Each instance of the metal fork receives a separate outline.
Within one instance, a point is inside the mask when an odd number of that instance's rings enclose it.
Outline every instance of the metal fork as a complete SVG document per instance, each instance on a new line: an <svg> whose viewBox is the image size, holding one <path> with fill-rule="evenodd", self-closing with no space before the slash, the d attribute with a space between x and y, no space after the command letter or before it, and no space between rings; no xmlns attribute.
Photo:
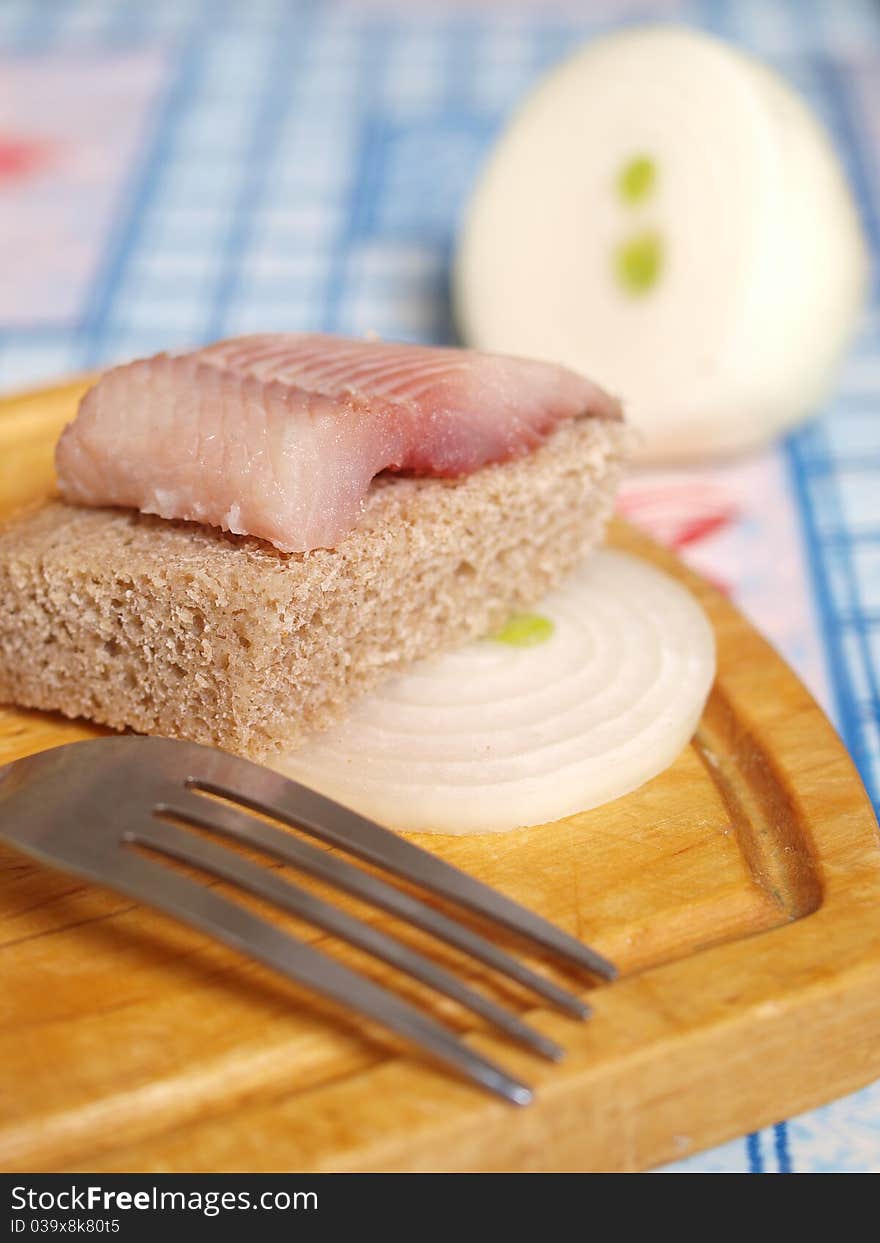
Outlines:
<svg viewBox="0 0 880 1243"><path fill-rule="evenodd" d="M616 969L604 957L537 915L392 832L321 795L247 760L197 744L152 737L122 736L74 743L35 754L0 768L0 839L50 866L88 878L155 907L280 971L285 976L397 1033L476 1082L516 1104L527 1104L532 1090L472 1049L449 1028L413 1005L205 885L192 880L158 860L162 856L188 864L280 907L368 952L459 1002L542 1056L557 1060L563 1049L521 1019L402 942L183 825L202 828L295 867L423 929L513 979L573 1016L585 1018L590 1009L578 998L476 932L370 872L250 813L258 813L300 830L506 928L570 964L610 980Z"/></svg>

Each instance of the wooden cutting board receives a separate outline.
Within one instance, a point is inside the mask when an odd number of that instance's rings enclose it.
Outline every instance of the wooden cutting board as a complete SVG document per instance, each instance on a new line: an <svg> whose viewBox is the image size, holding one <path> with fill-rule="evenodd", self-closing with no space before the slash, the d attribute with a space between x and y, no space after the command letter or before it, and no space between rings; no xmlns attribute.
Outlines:
<svg viewBox="0 0 880 1243"><path fill-rule="evenodd" d="M0 1168L21 1171L634 1170L665 1162L824 1102L880 1075L880 855L875 817L849 757L818 706L771 648L720 595L643 537L620 523L610 538L687 582L712 618L718 640L719 676L694 742L670 769L632 795L562 822L498 837L416 839L593 944L621 965L621 981L592 990L595 1017L585 1025L533 1005L533 998L485 977L485 983L568 1048L564 1063L549 1067L482 1028L451 1003L432 1003L434 1010L538 1089L534 1105L518 1111L459 1081L400 1045L158 914L0 850ZM53 440L84 386L81 382L0 402L0 515L50 488ZM0 708L0 762L94 732L85 724ZM330 939L288 921L313 941ZM468 961L466 974L484 980L482 969Z"/></svg>

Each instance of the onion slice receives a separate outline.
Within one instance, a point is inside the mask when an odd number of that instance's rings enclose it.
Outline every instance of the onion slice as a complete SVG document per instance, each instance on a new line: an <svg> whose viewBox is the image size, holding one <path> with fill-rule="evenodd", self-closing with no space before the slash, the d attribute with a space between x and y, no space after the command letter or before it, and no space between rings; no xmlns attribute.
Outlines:
<svg viewBox="0 0 880 1243"><path fill-rule="evenodd" d="M313 738L306 746L274 762L287 775L382 823L398 829L453 834L496 832L552 821L604 803L634 789L670 765L692 735L710 689L715 670L714 639L708 620L692 596L674 580L632 556L602 549L544 601L539 613L553 625L515 625L502 632L518 636L513 642L487 638L419 664L359 703L345 722Z"/></svg>

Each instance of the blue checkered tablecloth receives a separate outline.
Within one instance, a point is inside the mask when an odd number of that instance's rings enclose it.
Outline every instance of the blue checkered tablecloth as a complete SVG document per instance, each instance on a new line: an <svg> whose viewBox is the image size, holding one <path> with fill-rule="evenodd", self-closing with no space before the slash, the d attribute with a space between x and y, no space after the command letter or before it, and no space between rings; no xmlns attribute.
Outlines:
<svg viewBox="0 0 880 1243"><path fill-rule="evenodd" d="M441 342L453 339L446 282L456 225L476 172L512 106L539 74L584 39L613 25L649 19L686 21L747 47L781 70L820 112L842 153L875 256L880 255L880 6L871 0L687 0L436 4L191 0L3 0L0 4L0 386L12 388L123 357L256 329L318 329ZM880 318L875 271L874 297L833 402L821 419L791 436L779 452L806 569L805 578L829 707L876 803L880 797ZM880 1169L880 1084L837 1103L669 1167L676 1170L777 1172Z"/></svg>

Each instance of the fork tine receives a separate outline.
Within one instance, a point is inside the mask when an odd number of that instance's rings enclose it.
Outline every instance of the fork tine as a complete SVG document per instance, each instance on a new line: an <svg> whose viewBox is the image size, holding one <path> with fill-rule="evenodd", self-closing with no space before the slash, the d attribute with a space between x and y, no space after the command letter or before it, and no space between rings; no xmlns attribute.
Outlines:
<svg viewBox="0 0 880 1243"><path fill-rule="evenodd" d="M346 940L443 993L500 1028L516 1040L551 1060L559 1060L563 1053L561 1047L527 1024L517 1016L469 987L450 973L398 940L367 924L261 866L256 865L222 847L165 822L153 821L126 831L124 838L196 866L265 899Z"/></svg>
<svg viewBox="0 0 880 1243"><path fill-rule="evenodd" d="M224 753L212 768L220 777L219 781L192 775L187 785L239 803L308 832L325 841L492 920L576 966L610 980L616 977L616 968L608 959L545 919L380 825L301 785L245 759Z"/></svg>
<svg viewBox="0 0 880 1243"><path fill-rule="evenodd" d="M446 941L518 982L575 1017L584 1018L590 1014L590 1008L574 994L534 971L484 937L348 861L303 841L291 834L257 819L243 809L209 800L194 792L182 791L174 800L159 804L157 809L185 822L214 831L247 845L256 846L269 854L382 909Z"/></svg>
<svg viewBox="0 0 880 1243"><path fill-rule="evenodd" d="M42 862L73 872L156 908L243 953L257 959L291 979L351 1011L358 1012L432 1054L438 1060L511 1103L525 1106L532 1098L532 1090L468 1046L449 1029L394 994L202 884L198 884L162 864L144 858L121 846L111 852L47 851L39 846L31 850L28 840L9 834L7 839Z"/></svg>

